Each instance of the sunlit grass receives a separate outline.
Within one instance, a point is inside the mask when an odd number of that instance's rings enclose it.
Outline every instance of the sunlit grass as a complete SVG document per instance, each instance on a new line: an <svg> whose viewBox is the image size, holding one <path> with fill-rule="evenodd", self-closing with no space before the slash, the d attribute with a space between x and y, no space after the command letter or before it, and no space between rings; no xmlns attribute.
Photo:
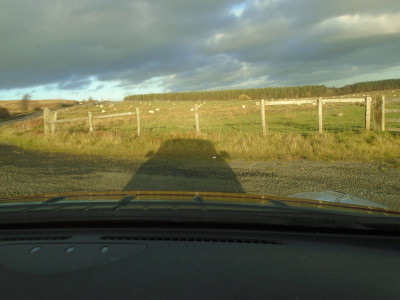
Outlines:
<svg viewBox="0 0 400 300"><path fill-rule="evenodd" d="M302 135L298 133L272 133L264 137L258 134L246 133L232 133L227 134L215 133L197 135L193 132L189 133L173 133L153 135L148 133L138 137L133 133L107 131L87 132L59 132L53 135L46 136L40 132L34 131L25 132L16 130L12 128L2 128L0 132L0 141L17 145L24 148L49 152L61 152L115 157L139 160L144 160L149 152L156 152L164 142L173 139L189 139L198 138L211 141L218 153L225 153L224 158L252 160L292 160L301 159L330 161L343 160L387 162L396 165L400 165L400 138L390 133L355 133L351 132ZM178 156L186 152L195 153L197 149L176 149Z"/></svg>
<svg viewBox="0 0 400 300"><path fill-rule="evenodd" d="M142 136L137 138L137 129L136 116L94 120L95 132L89 132L88 121L58 124L55 134L43 135L43 118L36 119L0 128L0 142L12 143L24 148L52 152L61 152L116 157L140 160L145 159L148 153L157 151L164 142L173 139L189 139L198 138L211 141L217 151L232 159L261 160L288 160L301 159L330 161L345 160L386 162L400 166L400 137L390 133L363 132L365 109L363 105L347 104L324 105L324 134L318 134L318 119L316 105L266 107L266 119L269 131L266 137L262 136L260 107L256 101L242 100L244 101L191 101L183 102L175 101L131 102L107 103L74 108L73 110L60 113L58 119L87 116L90 110L94 116L131 111L139 107L141 112ZM194 115L193 108L196 103L199 107L201 134L197 135L194 131ZM182 154L189 149L175 149Z"/></svg>

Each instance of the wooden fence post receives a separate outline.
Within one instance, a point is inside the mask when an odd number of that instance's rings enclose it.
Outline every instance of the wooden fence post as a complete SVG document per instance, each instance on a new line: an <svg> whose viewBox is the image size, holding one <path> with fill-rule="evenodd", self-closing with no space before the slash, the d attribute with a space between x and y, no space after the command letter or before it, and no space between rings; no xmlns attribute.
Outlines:
<svg viewBox="0 0 400 300"><path fill-rule="evenodd" d="M50 110L47 108L46 107L43 111L44 127L44 133L47 134L50 132L50 122L49 124L51 117Z"/></svg>
<svg viewBox="0 0 400 300"><path fill-rule="evenodd" d="M261 99L261 112L262 126L263 136L265 137L267 134L266 122L265 115L265 100L263 99Z"/></svg>
<svg viewBox="0 0 400 300"><path fill-rule="evenodd" d="M54 122L52 123L51 124L51 132L54 133L55 133L56 127L56 123ZM53 121L57 121L58 116L58 112L55 112L53 117Z"/></svg>
<svg viewBox="0 0 400 300"><path fill-rule="evenodd" d="M322 133L323 131L323 125L322 108L322 99L320 98L318 98L318 121L319 133Z"/></svg>
<svg viewBox="0 0 400 300"><path fill-rule="evenodd" d="M372 98L367 96L366 98L365 96L365 127L366 131L370 131L371 125L371 103Z"/></svg>
<svg viewBox="0 0 400 300"><path fill-rule="evenodd" d="M381 120L381 128L382 132L385 132L385 121L386 123L385 118L385 97L383 94L382 96L381 113L382 113Z"/></svg>
<svg viewBox="0 0 400 300"><path fill-rule="evenodd" d="M196 103L194 107L195 119L195 127L196 133L200 133L199 117L198 110L198 106Z"/></svg>
<svg viewBox="0 0 400 300"><path fill-rule="evenodd" d="M140 115L140 111L139 107L136 107L137 123L137 136L140 137L141 133Z"/></svg>
<svg viewBox="0 0 400 300"><path fill-rule="evenodd" d="M89 127L89 131L92 132L93 132L93 115L91 111L88 112Z"/></svg>

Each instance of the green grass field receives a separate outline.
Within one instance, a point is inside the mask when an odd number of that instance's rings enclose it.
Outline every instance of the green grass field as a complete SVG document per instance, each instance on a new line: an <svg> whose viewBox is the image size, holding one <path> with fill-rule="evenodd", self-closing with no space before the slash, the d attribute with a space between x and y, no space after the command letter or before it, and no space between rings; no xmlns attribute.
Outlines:
<svg viewBox="0 0 400 300"><path fill-rule="evenodd" d="M133 159L144 159L149 152L157 150L163 142L172 139L190 139L197 138L210 140L219 152L232 159L265 160L280 159L284 160L303 159L332 161L339 160L377 161L400 165L400 137L392 133L364 132L365 105L361 104L327 104L323 106L324 134L318 134L318 124L317 105L266 106L267 137L262 136L260 108L259 101L253 100L237 100L233 101L147 101L107 102L75 107L58 115L58 120L87 116L90 111L96 116L133 111L139 106L141 113L142 136L138 138L136 134L137 127L136 116L94 120L94 132L89 132L88 121L58 124L56 133L45 136L43 132L43 118L0 127L0 141L12 143L28 149L119 157ZM199 107L201 135L196 134L193 108L196 103ZM387 101L387 108L400 108L400 104L391 104ZM386 100L395 97L395 93L386 92ZM184 154L189 149L174 149L175 152Z"/></svg>

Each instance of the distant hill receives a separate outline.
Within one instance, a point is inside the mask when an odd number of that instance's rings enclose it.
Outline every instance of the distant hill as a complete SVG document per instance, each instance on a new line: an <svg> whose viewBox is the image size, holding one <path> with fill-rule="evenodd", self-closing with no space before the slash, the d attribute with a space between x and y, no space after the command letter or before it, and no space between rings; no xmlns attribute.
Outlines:
<svg viewBox="0 0 400 300"><path fill-rule="evenodd" d="M335 87L327 87L323 85L291 86L293 87L275 87L248 89L239 89L212 91L198 91L190 92L168 93L149 94L137 95L131 95L124 98L124 101L150 101L159 100L182 101L211 100L224 100L247 99L268 99L291 98L317 97L336 96L367 92L386 90L400 89L400 79L390 79L386 80L362 82L337 88Z"/></svg>

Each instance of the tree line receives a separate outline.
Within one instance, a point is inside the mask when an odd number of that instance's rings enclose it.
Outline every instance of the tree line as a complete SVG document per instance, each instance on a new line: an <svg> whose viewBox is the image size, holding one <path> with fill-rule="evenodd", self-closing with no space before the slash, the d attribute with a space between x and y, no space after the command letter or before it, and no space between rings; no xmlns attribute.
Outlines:
<svg viewBox="0 0 400 300"><path fill-rule="evenodd" d="M400 79L386 80L363 82L343 86L338 88L334 87L327 87L323 85L292 86L290 87L276 87L245 89L238 89L211 91L177 92L169 93L144 94L125 96L124 101L183 101L210 100L263 99L297 98L314 97L339 96L349 94L385 90L400 88Z"/></svg>

